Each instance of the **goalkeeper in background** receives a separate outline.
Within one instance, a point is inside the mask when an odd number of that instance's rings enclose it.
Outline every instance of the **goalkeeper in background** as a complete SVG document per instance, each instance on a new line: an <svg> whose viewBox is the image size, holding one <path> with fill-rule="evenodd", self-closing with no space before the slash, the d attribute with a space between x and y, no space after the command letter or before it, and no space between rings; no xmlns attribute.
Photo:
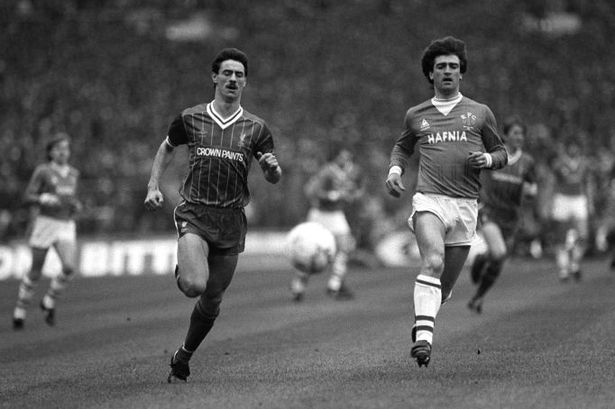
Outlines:
<svg viewBox="0 0 615 409"><path fill-rule="evenodd" d="M334 157L317 173L309 180L305 187L305 192L312 206L308 212L307 221L319 223L332 232L336 239L337 251L332 264L331 275L328 281L326 293L336 300L349 300L354 298L354 293L350 290L345 282L349 253L355 248L355 241L352 235L351 230L344 212L344 207L362 196L364 192L359 167L354 163L352 151L345 149L335 150ZM298 271L291 284L291 292L295 301L302 301L310 274Z"/></svg>

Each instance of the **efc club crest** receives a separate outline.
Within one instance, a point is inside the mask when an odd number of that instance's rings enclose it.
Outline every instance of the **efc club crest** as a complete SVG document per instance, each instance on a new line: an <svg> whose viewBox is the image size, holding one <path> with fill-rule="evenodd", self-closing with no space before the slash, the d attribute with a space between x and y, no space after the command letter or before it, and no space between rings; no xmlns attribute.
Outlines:
<svg viewBox="0 0 615 409"><path fill-rule="evenodd" d="M473 128L476 123L477 119L476 115L470 112L465 113L467 114L462 114L461 117L464 129L468 130Z"/></svg>

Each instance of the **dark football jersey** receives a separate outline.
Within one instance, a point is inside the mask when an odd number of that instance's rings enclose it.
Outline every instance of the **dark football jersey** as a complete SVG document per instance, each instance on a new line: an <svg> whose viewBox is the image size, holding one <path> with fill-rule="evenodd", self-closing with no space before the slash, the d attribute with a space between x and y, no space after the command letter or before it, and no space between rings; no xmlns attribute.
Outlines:
<svg viewBox="0 0 615 409"><path fill-rule="evenodd" d="M418 146L420 156L416 191L424 193L432 193L464 198L478 198L480 186L480 169L472 169L468 163L468 157L471 152L479 151L491 153L492 159L492 169L502 168L507 162L507 152L497 132L497 125L493 114L487 106L463 96L445 115L437 106L433 98L409 109L405 117L404 128L392 151L390 166L399 166L403 170L407 167L409 158Z"/></svg>
<svg viewBox="0 0 615 409"><path fill-rule="evenodd" d="M498 211L509 212L514 215L520 207L523 196L523 183L535 183L534 159L528 154L519 150L513 155L509 156L508 162L507 166L497 170L489 170L482 172L480 176L482 185L480 193L480 200L483 205Z"/></svg>
<svg viewBox="0 0 615 409"><path fill-rule="evenodd" d="M167 143L174 147L183 144L188 145L189 157L189 170L179 194L188 202L223 208L241 208L248 204L250 197L248 186L248 173L253 159L257 153L273 153L274 149L273 137L264 120L240 108L236 113L224 119L214 110L213 103L199 105L186 109L173 120L168 133Z"/></svg>
<svg viewBox="0 0 615 409"><path fill-rule="evenodd" d="M319 172L310 178L305 188L306 194L316 208L323 210L338 210L342 209L361 187L361 177L355 165L348 169L344 169L334 162L331 162L324 165Z"/></svg>
<svg viewBox="0 0 615 409"><path fill-rule="evenodd" d="M567 195L580 195L585 194L585 185L587 180L589 169L587 161L582 157L572 158L566 155L562 155L555 160L552 166L555 178L555 192Z"/></svg>
<svg viewBox="0 0 615 409"><path fill-rule="evenodd" d="M60 204L51 206L39 204L40 214L43 215L60 219L71 219L74 215L79 171L71 166L68 166L62 170L60 167L50 162L37 166L26 189L26 196L47 193L57 195L60 200Z"/></svg>

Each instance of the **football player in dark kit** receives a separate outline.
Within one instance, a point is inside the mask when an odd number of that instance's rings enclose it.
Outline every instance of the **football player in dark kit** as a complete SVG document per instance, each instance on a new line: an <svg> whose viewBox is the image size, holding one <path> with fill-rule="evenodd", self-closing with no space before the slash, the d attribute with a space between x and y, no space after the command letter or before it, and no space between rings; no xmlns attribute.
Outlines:
<svg viewBox="0 0 615 409"><path fill-rule="evenodd" d="M189 298L198 298L191 315L189 327L184 341L171 358L171 371L168 377L169 382L186 381L189 374L189 360L212 327L219 312L223 295L230 283L236 267L239 253L243 251L247 227L244 208L249 203L248 174L252 160L256 158L268 182L276 184L280 179L282 172L274 153L273 137L264 120L244 110L240 104L242 93L247 84L248 58L242 51L232 48L222 50L213 60L211 78L214 85L214 100L184 110L171 123L167 137L160 146L154 159L145 204L150 211L160 208L163 202L163 196L159 188L159 180L173 156L175 146L186 144L189 150L188 174L180 191L183 201L175 208L174 215L178 236L177 265L175 273L178 288Z"/></svg>
<svg viewBox="0 0 615 409"><path fill-rule="evenodd" d="M414 306L415 320L412 332L414 345L411 351L419 366L427 366L430 362L435 321L440 307L449 297L466 259L476 230L478 205L477 201L480 185L479 176L483 168L498 169L507 163L507 152L498 134L495 118L489 107L463 96L459 91L460 81L467 68L466 43L451 36L433 41L425 50L421 60L423 73L433 86L435 97L409 109L405 117L403 130L392 150L386 186L391 195L399 198L405 189L401 177L408 165L410 156L418 149L420 156L416 191L412 199L412 213L408 221L410 228L414 231L421 256L421 268L414 287Z"/></svg>
<svg viewBox="0 0 615 409"><path fill-rule="evenodd" d="M514 242L515 235L521 218L522 200L525 196L535 196L537 191L535 176L534 160L529 154L522 150L526 129L525 125L520 119L514 117L507 119L503 127L505 142L509 154L507 166L501 169L488 172L481 172L481 179L482 187L480 193L481 208L479 210L480 229L487 245L487 252L477 255L472 264L471 273L472 282L477 285L477 290L467 306L476 313L482 313L484 296L494 284L501 272Z"/></svg>

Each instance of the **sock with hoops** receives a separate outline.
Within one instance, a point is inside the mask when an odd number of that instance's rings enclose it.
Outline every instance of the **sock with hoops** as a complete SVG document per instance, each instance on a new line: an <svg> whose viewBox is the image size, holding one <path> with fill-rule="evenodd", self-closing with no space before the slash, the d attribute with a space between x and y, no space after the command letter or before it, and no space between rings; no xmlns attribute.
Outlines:
<svg viewBox="0 0 615 409"><path fill-rule="evenodd" d="M416 277L414 292L414 301L415 319L416 341L424 340L432 344L435 319L439 310L442 300L440 279L421 274Z"/></svg>

